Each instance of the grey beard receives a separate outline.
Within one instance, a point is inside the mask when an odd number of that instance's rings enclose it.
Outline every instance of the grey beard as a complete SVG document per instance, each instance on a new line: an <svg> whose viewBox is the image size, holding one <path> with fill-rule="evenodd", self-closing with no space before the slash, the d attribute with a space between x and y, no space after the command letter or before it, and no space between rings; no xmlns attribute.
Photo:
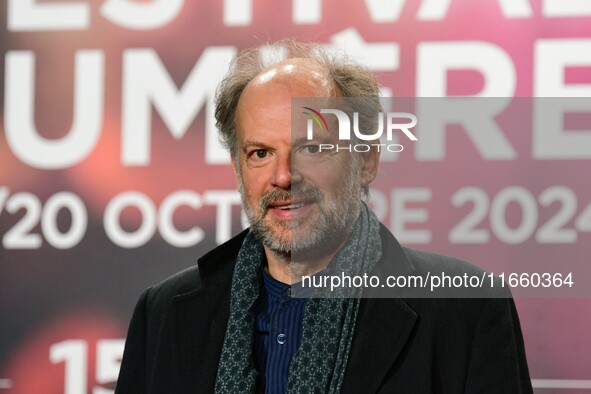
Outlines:
<svg viewBox="0 0 591 394"><path fill-rule="evenodd" d="M340 195L337 201L326 202L323 194L315 187L296 186L290 191L279 189L275 189L265 194L257 206L248 206L248 196L240 175L238 180L243 202L243 207L253 232L262 243L283 260L294 259L294 254L301 255L322 254L324 249L329 247L344 234L350 231L358 217L361 201L359 182L360 178L360 170L358 162L355 158L350 164ZM276 234L265 218L270 202L278 200L286 200L304 195L307 199L315 201L320 211L319 219L313 225L311 230L295 239L293 235L306 219L294 220L280 224L285 231L292 231L291 241L286 241Z"/></svg>

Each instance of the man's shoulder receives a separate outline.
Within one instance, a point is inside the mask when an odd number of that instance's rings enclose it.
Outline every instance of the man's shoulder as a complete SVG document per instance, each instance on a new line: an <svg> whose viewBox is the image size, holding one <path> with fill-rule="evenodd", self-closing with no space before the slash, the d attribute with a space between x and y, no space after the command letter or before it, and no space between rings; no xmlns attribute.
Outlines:
<svg viewBox="0 0 591 394"><path fill-rule="evenodd" d="M432 297L443 298L511 298L511 292L502 284L501 279L493 275L489 272L474 264L454 257L401 246L389 230L383 226L381 232L383 256L381 265L375 271L382 275L387 274L397 276L404 276L422 284L404 289L408 297L428 298Z"/></svg>
<svg viewBox="0 0 591 394"><path fill-rule="evenodd" d="M473 274L475 275L485 273L483 269L473 264L454 257L430 252L402 246L391 232L383 225L381 225L380 232L382 243L382 250L387 260L396 259L395 263L404 265L403 270L406 272L414 272L420 274L430 272L440 272L445 271L451 274L462 273Z"/></svg>
<svg viewBox="0 0 591 394"><path fill-rule="evenodd" d="M415 269L421 272L445 272L451 274L460 274L477 275L485 273L486 271L474 264L454 257L406 247L402 247L405 254L411 262Z"/></svg>
<svg viewBox="0 0 591 394"><path fill-rule="evenodd" d="M178 272L155 285L151 287L149 291L151 298L156 297L166 299L170 299L176 296L180 296L197 291L205 283L217 283L231 281L231 278L236 257L248 230L246 230L222 244L211 250L198 259L197 264Z"/></svg>
<svg viewBox="0 0 591 394"><path fill-rule="evenodd" d="M201 274L206 277L211 274L215 274L221 268L227 268L226 265L231 265L233 269L233 264L246 236L250 230L248 228L232 238L208 252L200 258L198 260L198 264Z"/></svg>

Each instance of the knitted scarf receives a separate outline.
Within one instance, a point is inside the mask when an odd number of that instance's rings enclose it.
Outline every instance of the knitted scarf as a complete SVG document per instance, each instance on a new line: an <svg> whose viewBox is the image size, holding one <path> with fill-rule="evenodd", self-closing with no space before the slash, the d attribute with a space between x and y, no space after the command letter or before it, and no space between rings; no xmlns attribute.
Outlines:
<svg viewBox="0 0 591 394"><path fill-rule="evenodd" d="M359 305L360 289L341 289L331 292L329 288L318 288L312 298L308 300L304 314L302 342L290 365L287 387L287 393L339 393L341 389L352 341ZM250 232L246 237L238 255L232 280L229 318L216 378L215 393L255 393L258 372L254 367L253 340L256 302L260 292L262 280L259 272L264 253L262 243ZM335 256L324 273L328 275L361 275L370 272L381 256L381 244L379 232L379 222L375 214L363 203L359 215L349 239L345 245Z"/></svg>

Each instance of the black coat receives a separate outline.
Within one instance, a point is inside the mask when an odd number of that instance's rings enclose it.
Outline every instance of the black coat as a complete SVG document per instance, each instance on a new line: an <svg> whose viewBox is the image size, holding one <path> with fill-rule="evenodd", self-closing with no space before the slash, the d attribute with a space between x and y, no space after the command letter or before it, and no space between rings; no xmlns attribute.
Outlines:
<svg viewBox="0 0 591 394"><path fill-rule="evenodd" d="M532 393L520 326L514 303L511 298L373 298L362 299L343 385L342 393ZM157 394L176 393L213 393L218 365L229 313L229 295L234 264L246 231L200 258L198 265L181 272L144 292L135 309L128 333L116 394L145 393ZM411 273L425 276L427 272L463 273L467 271L478 274L483 272L475 267L455 259L401 247L388 230L382 227L381 231L383 254L375 270L385 273Z"/></svg>

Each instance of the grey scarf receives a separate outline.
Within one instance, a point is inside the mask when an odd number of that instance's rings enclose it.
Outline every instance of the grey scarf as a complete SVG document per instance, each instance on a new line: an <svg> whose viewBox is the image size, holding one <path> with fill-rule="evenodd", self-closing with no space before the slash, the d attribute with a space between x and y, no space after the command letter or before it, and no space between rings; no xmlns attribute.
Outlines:
<svg viewBox="0 0 591 394"><path fill-rule="evenodd" d="M287 387L287 393L339 393L342 386L352 341L359 305L359 296L362 289L341 289L331 292L329 288L316 289L314 297L308 301L304 314L302 342L290 365ZM230 305L230 313L217 374L215 393L254 393L256 388L257 372L254 365L253 348L253 339L256 303L261 289L260 265L263 260L264 252L261 242L250 232L246 237L239 252L232 281ZM381 256L381 244L379 232L379 222L375 214L363 203L359 215L349 239L345 245L335 256L323 274L330 275L358 275L369 274Z"/></svg>

